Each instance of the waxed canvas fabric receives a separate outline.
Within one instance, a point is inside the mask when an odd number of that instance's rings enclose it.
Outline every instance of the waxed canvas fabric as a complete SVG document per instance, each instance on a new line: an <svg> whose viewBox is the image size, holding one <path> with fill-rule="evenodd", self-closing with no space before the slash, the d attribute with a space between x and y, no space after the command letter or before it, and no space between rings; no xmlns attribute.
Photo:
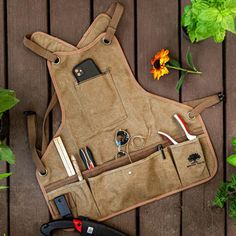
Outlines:
<svg viewBox="0 0 236 236"><path fill-rule="evenodd" d="M70 199L74 204L72 208L77 214L89 217L96 220L103 220L134 208L208 181L215 175L217 168L217 160L205 126L200 116L190 120L188 114L192 107L147 92L137 83L130 68L117 38L113 37L111 45L104 45L102 41L111 18L106 14L99 14L76 47L42 32L35 32L31 37L32 41L56 54L60 59L60 63L56 64L48 61L49 72L62 110L62 123L55 136L61 137L68 153L75 156L82 172L86 170L79 156L79 149L88 146L92 151L97 165L100 166L115 159L117 148L114 142L114 135L118 129L127 129L131 136L139 135L145 138L144 148L139 149L134 145L129 145L129 154L143 149L152 148L163 141L162 137L156 133L160 129L176 137L183 137L184 133L172 117L176 113L180 114L187 123L192 134L201 132L195 142L188 141L176 146L168 146L162 151L157 151L141 160L135 162L131 160L129 164L105 172L93 177L58 187L64 181L68 179L67 174L53 142L51 141L41 160L49 173L45 176L41 176L37 173L38 180L52 215L55 219L59 217L54 208L52 201L55 197L69 193ZM103 73L79 85L75 79L72 70L76 65L88 58L92 59ZM188 158L196 152L204 162L188 167L191 163Z"/></svg>

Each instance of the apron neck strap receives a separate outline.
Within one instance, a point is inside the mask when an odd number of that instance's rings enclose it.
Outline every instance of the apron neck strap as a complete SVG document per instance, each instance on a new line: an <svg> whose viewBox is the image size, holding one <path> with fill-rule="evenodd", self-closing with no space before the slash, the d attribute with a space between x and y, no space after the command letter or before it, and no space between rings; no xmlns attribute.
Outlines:
<svg viewBox="0 0 236 236"><path fill-rule="evenodd" d="M23 42L24 46L31 50L31 51L44 58L48 60L49 61L56 63L58 59L58 57L50 51L42 47L36 43L31 40L31 35L26 35L24 38Z"/></svg>
<svg viewBox="0 0 236 236"><path fill-rule="evenodd" d="M116 2L117 3L113 3L106 12L111 18L111 20L107 28L105 37L103 38L103 42L106 44L110 44L115 33L119 22L123 13L124 9L124 8L120 3ZM112 13L113 11L113 15Z"/></svg>

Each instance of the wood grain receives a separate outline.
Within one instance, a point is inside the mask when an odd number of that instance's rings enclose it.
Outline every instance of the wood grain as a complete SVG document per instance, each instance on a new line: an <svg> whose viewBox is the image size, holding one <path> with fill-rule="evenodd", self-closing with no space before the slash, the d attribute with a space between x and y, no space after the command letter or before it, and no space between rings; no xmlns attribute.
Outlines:
<svg viewBox="0 0 236 236"><path fill-rule="evenodd" d="M10 182L10 235L26 236L41 235L39 231L40 225L48 221L49 216L46 204L35 177L35 167L32 160L28 144L26 129L26 121L22 111L29 110L33 110L37 112L38 116L38 123L40 128L42 124L42 118L47 102L47 93L48 89L47 78L47 73L45 61L24 48L22 42L24 35L38 30L47 31L47 0L40 1L34 0L9 0L7 3L8 27L8 61L9 87L15 90L21 102L10 113L10 120L11 124L10 131L10 143L16 155L16 164L10 168L13 173ZM38 135L41 136L41 131Z"/></svg>
<svg viewBox="0 0 236 236"><path fill-rule="evenodd" d="M162 48L169 49L172 57L178 59L179 52L178 43L178 1L173 0L167 1L162 0L156 1L148 1L140 0L137 4L137 57L138 79L139 83L147 90L152 93L156 94L176 100L180 98L175 91L175 85L178 79L178 72L172 72L168 75L164 77L159 81L155 81L150 73L151 66L150 61L157 51L161 50ZM175 195L142 207L140 209L140 235L160 236L180 235L180 230L181 226L180 215L181 211L180 206L180 194Z"/></svg>
<svg viewBox="0 0 236 236"><path fill-rule="evenodd" d="M67 0L50 0L50 7L49 11L50 15L50 33L55 36L63 40L76 46L86 30L90 24L90 1L86 0L79 1L77 0L65 1ZM58 105L53 112L53 124L51 124L54 133L55 133L60 123L61 119L61 113ZM59 231L54 234L58 236L67 235L79 235L75 232L67 232Z"/></svg>
<svg viewBox="0 0 236 236"><path fill-rule="evenodd" d="M0 2L0 87L6 87L6 73L5 68L6 64L5 57L6 50L5 49L5 22L6 24L4 17L4 1L2 0ZM4 235L2 234L4 233L8 234L8 201L7 197L9 189L0 191L0 207L1 211L0 218L0 235ZM0 173L8 172L7 171L7 164L3 162L0 162ZM0 185L7 185L7 180L2 180L1 182L0 180Z"/></svg>
<svg viewBox="0 0 236 236"><path fill-rule="evenodd" d="M205 111L202 115L216 152L218 159L218 173L210 182L183 192L182 205L182 234L185 235L197 236L202 235L212 236L219 235L224 235L224 210L220 210L212 207L212 201L219 183L223 180L223 136L223 103L218 105ZM187 40L182 37L182 60L184 65L186 65L185 56L186 52L189 46L193 56L193 60L197 67L203 72L202 76L188 76L188 77L183 87L182 96L183 101L195 99L217 93L223 90L222 48L222 44L217 44L211 39L195 44L190 44ZM186 0L181 1L183 11L183 6L190 2Z"/></svg>
<svg viewBox="0 0 236 236"><path fill-rule="evenodd" d="M124 51L132 70L135 71L135 47L134 40L135 42L134 35L134 5L133 1L127 0L122 0L118 1L124 6L124 13L118 26L116 34ZM132 210L127 213L120 215L109 220L104 223L111 226L131 236L136 234L136 210ZM105 12L110 5L110 4L114 2L113 0L94 0L94 18L100 13Z"/></svg>
<svg viewBox="0 0 236 236"><path fill-rule="evenodd" d="M226 41L226 53L225 57L226 61L225 66L226 66L225 71L226 75L225 79L226 87L226 106L225 110L226 120L226 156L228 156L234 153L231 143L231 139L236 136L236 121L235 123L236 117L236 111L235 106L236 96L236 92L235 94L236 88L235 77L236 69L235 62L236 54L235 35L228 33ZM233 220L229 217L227 217L226 222L227 231L226 231L228 236L232 236L236 235L236 233L235 220ZM228 180L230 179L232 175L236 173L235 171L235 167L233 167L227 164L226 167L226 172L227 170L226 176Z"/></svg>

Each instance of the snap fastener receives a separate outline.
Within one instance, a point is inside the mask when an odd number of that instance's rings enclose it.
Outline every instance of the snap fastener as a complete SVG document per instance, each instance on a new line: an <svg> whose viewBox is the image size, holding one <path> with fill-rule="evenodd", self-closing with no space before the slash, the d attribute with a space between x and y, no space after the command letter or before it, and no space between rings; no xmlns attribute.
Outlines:
<svg viewBox="0 0 236 236"><path fill-rule="evenodd" d="M129 171L128 174L131 175L132 173L132 171Z"/></svg>

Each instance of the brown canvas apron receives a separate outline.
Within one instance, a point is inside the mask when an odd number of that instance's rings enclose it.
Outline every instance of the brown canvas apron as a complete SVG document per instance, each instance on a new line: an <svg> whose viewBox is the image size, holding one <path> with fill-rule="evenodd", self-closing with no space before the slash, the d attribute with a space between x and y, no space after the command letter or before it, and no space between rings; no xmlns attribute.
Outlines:
<svg viewBox="0 0 236 236"><path fill-rule="evenodd" d="M114 35L123 10L122 6L117 3L112 5L106 13L98 15L76 47L42 32L36 32L24 39L25 46L46 59L50 74L56 93L53 97L45 116L43 131L44 135L41 153L35 147L36 138L35 129L35 115L31 113L28 117L29 140L33 158L37 168L37 178L54 219L60 217L58 211L53 202L54 198L64 194L74 216L81 215L97 220L102 220L200 184L208 181L215 175L217 168L217 160L205 126L200 115L204 109L220 102L221 96L215 95L185 104L148 93L138 84L133 75L118 41ZM58 98L62 113L61 125L54 137L61 136L68 153L75 156L83 176L83 180L79 181L77 176L68 176L53 142L48 143L46 121L47 116L56 103ZM82 83L78 83L71 71L75 66L90 57L103 73ZM117 147L114 141L114 136L118 129L127 130L133 139L129 144L128 151L129 155L116 159ZM86 170L79 156L79 149L86 146L92 150L97 166L92 170ZM189 142L173 117L175 113L179 113L188 124L190 132L198 137ZM157 134L158 129L170 134L180 143L176 145L172 145ZM190 155L198 153L199 161L191 163ZM156 148L158 144L162 144L164 149L158 152ZM142 145L136 141L143 141Z"/></svg>

